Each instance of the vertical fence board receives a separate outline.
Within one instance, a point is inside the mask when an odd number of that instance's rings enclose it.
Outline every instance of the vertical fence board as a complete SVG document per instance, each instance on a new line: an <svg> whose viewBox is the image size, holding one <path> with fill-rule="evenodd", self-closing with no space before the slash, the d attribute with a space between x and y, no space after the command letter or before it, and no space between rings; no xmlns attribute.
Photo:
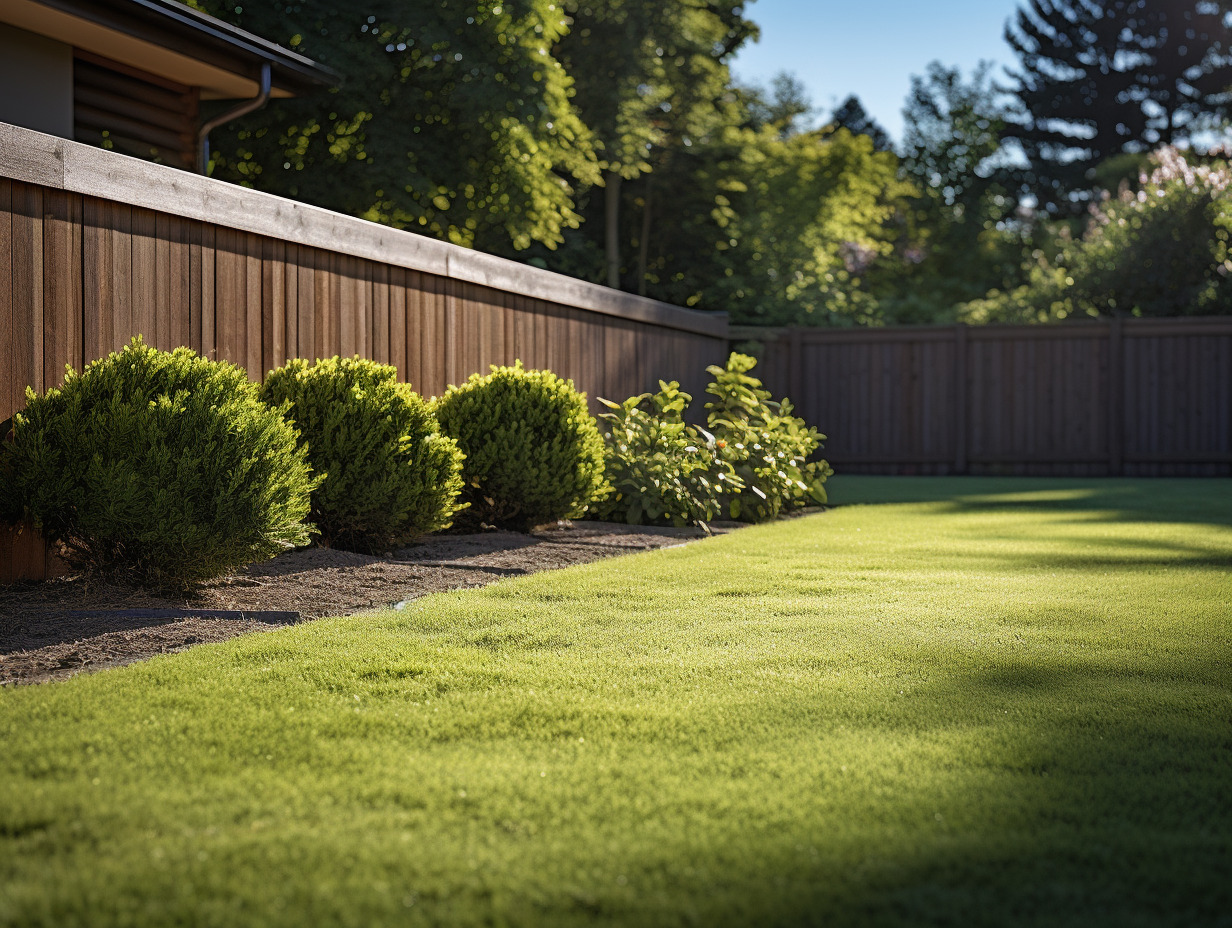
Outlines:
<svg viewBox="0 0 1232 928"><path fill-rule="evenodd" d="M261 315L261 343L260 366L261 376L284 363L286 357L285 338L286 303L285 246L282 241L266 238L259 241L261 249L261 297L259 303Z"/></svg>
<svg viewBox="0 0 1232 928"><path fill-rule="evenodd" d="M161 341L157 318L158 310L157 274L159 273L157 256L157 215L152 211L141 208L133 208L131 219L131 280L130 284L131 300L131 328L127 336L141 335L146 343L161 348L171 347Z"/></svg>
<svg viewBox="0 0 1232 928"><path fill-rule="evenodd" d="M43 388L57 387L63 383L67 364L78 370L82 367L82 330L81 197L62 191L46 191L44 198L43 231L43 310L44 314L43 343Z"/></svg>
<svg viewBox="0 0 1232 928"><path fill-rule="evenodd" d="M199 253L200 257L201 317L201 354L211 358L217 358L217 228L209 224L200 227Z"/></svg>
<svg viewBox="0 0 1232 928"><path fill-rule="evenodd" d="M12 358L17 350L13 323L12 292L13 277L12 272L12 181L0 178L0 358ZM20 407L17 395L16 368L14 364L5 364L0 369L0 421L7 419ZM0 535L0 544L5 543Z"/></svg>
<svg viewBox="0 0 1232 928"><path fill-rule="evenodd" d="M391 348L391 297L390 276L391 268L385 264L373 264L371 290L372 294L371 317L371 332L370 349L372 358L382 363L393 364Z"/></svg>
<svg viewBox="0 0 1232 928"><path fill-rule="evenodd" d="M215 343L217 359L229 361L242 367L247 367L247 335L248 263L244 248L243 233L220 227L216 231L216 248L214 253L215 273Z"/></svg>
<svg viewBox="0 0 1232 928"><path fill-rule="evenodd" d="M830 436L826 456L839 467L861 472L900 473L945 472L1095 475L1114 473L1153 474L1232 474L1232 320L1207 319L1076 323L1068 326L918 328L830 332L794 329L768 340L762 364L767 385L791 384L798 413ZM796 385L797 370L805 372L805 383Z"/></svg>
<svg viewBox="0 0 1232 928"><path fill-rule="evenodd" d="M44 352L44 238L43 188L15 182L12 189L11 276L12 337L11 367L14 373L14 392L11 403L16 408L23 406L26 387L32 387L37 393L43 390Z"/></svg>

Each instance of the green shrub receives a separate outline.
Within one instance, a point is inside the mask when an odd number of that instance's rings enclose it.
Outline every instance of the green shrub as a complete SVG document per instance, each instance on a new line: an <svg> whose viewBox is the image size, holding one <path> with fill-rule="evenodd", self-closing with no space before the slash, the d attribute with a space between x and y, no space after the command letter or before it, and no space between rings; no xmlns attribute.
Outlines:
<svg viewBox="0 0 1232 928"><path fill-rule="evenodd" d="M459 506L461 456L453 439L443 436L428 403L406 385L398 384L394 367L359 358L343 359L336 357L312 363L298 358L267 374L260 396L272 405L285 405L287 417L296 425L312 467L324 477L312 497L312 517L324 541L331 546L365 552L380 552L404 545L420 536L449 526Z"/></svg>
<svg viewBox="0 0 1232 928"><path fill-rule="evenodd" d="M1100 316L1146 317L1225 314L1232 312L1232 173L1226 152L1214 151L1205 164L1195 153L1166 146L1150 154L1136 187L1125 184L1119 193L1092 205L1085 231L1076 237L1065 224L1056 228L1051 248L1034 251L1026 268L1028 284L1006 292L994 291L959 308L959 320L972 323L1001 322L1040 322Z"/></svg>
<svg viewBox="0 0 1232 928"><path fill-rule="evenodd" d="M12 418L0 422L0 525L17 523L23 516L23 504L15 490L15 475L16 457L11 439L14 422Z"/></svg>
<svg viewBox="0 0 1232 928"><path fill-rule="evenodd" d="M725 367L714 365L706 369L715 378L706 391L716 399L706 404L709 427L714 434L719 456L733 468L743 488L728 495L726 506L730 518L745 521L764 521L777 517L781 511L827 502L824 482L833 472L825 461L808 461L825 438L794 415L789 400L774 401L758 379L749 375L757 360L749 356L732 352Z"/></svg>
<svg viewBox="0 0 1232 928"><path fill-rule="evenodd" d="M575 390L572 381L562 380L549 371L525 370L519 361L512 367L493 367L488 376L472 375L465 384L450 387L434 404L443 432L455 438L465 455L463 499L470 504L465 521L521 530L562 518L582 514L591 501L603 495L603 444L594 418L588 413L585 396Z"/></svg>
<svg viewBox="0 0 1232 928"><path fill-rule="evenodd" d="M708 523L723 514L725 496L742 488L732 468L718 456L714 437L685 423L684 414L693 397L679 390L678 382L660 382L660 392L632 397L620 404L601 400L612 411L599 416L607 424L605 463L607 480L612 487L612 493L592 508L596 518L624 521L630 524L668 524L680 527L693 524L708 530Z"/></svg>
<svg viewBox="0 0 1232 928"><path fill-rule="evenodd" d="M135 578L171 585L188 585L309 540L309 495L315 483L292 428L279 413L263 404L243 371L229 364L208 361L184 347L169 353L147 347L138 336L120 352L91 363L79 374L69 370L64 386L39 396L28 390L26 409L15 416L5 469L13 476L3 508L11 515L24 509L73 566L102 571L129 571Z"/></svg>

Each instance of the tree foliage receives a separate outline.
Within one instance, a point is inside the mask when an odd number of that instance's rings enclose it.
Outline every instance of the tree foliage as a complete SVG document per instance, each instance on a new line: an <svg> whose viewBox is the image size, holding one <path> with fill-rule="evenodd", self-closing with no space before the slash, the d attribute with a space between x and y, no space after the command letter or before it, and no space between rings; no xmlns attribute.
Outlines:
<svg viewBox="0 0 1232 928"><path fill-rule="evenodd" d="M344 212L489 250L528 247L533 241L553 246L578 222L572 185L599 182L598 165L590 132L571 103L572 81L552 50L569 25L559 5L551 0L455 0L427 3L410 0L383 0L360 7L322 0L246 4L236 0L197 0L204 10L309 56L341 73L345 81L326 96L279 101L214 133L214 175Z"/></svg>
<svg viewBox="0 0 1232 928"><path fill-rule="evenodd" d="M878 298L878 315L885 321L916 323L951 321L957 304L983 296L989 289L1015 286L1021 276L1021 259L1025 229L1015 216L1017 199L1005 183L1001 134L1006 124L1006 105L991 83L991 63L981 63L967 80L959 69L932 62L923 76L914 76L904 110L901 174L914 186L893 260L879 262L871 285Z"/></svg>
<svg viewBox="0 0 1232 928"><path fill-rule="evenodd" d="M910 187L898 177L898 161L892 152L877 151L871 138L839 128L806 129L811 108L795 80L776 80L772 94L755 88L727 88L710 111L716 116L706 132L665 145L653 172L625 184L623 198L625 221L621 223L621 286L677 305L726 309L735 321L748 324L831 323L862 321L874 308L855 284L875 256L890 254L896 234L893 222ZM548 267L602 280L595 258L603 253L596 223L588 222L568 236L566 244L556 255L542 255Z"/></svg>
<svg viewBox="0 0 1232 928"><path fill-rule="evenodd" d="M786 73L764 88L737 85L728 68L732 55L758 32L739 0L380 0L363 10L317 0L240 5L239 0L190 0L205 9L320 60L343 74L346 83L322 98L275 102L216 135L215 175L680 305L727 310L735 323L842 325L940 322L1007 315L1053 318L1055 313L1016 302L1025 284L1053 286L1063 262L1078 265L1084 210L1110 190L1137 185L1144 158L1162 144L1187 142L1225 116L1232 36L1218 4L1204 0L1023 0L1006 33L1020 60L1006 89L994 85L986 63L969 76L936 62L912 82L904 113L905 135L897 151L854 93L818 128L803 85Z"/></svg>
<svg viewBox="0 0 1232 928"><path fill-rule="evenodd" d="M742 0L721 0L704 4L667 0L565 0L572 28L561 37L557 53L576 81L576 104L581 117L594 133L604 175L604 194L591 197L591 233L603 233L603 279L612 287L621 287L624 262L621 222L624 184L662 167L680 147L688 147L726 121L723 103L730 81L726 61L743 42L757 33L751 22L742 16ZM652 222L652 183L640 190L642 227ZM639 251L637 259L644 265L645 255Z"/></svg>
<svg viewBox="0 0 1232 928"><path fill-rule="evenodd" d="M1227 99L1226 67L1232 60L1232 34L1218 5L1204 0L1026 0L1006 29L1006 39L1019 58L1019 69L1011 74L1011 90L1020 104L1021 116L1007 128L1007 136L1021 144L1029 168L1021 177L1023 189L1051 211L1072 212L1094 186L1094 168L1106 159L1123 152L1141 152L1191 139L1224 110Z"/></svg>
<svg viewBox="0 0 1232 928"><path fill-rule="evenodd" d="M968 321L1047 321L1096 316L1170 316L1232 313L1232 254L1229 250L1232 221L1232 173L1224 153L1205 164L1175 148L1163 148L1150 157L1150 170L1139 177L1139 190L1126 185L1118 195L1093 206L1086 232L1076 239L1063 233L1055 257L1036 251L1027 284L1007 293L996 292L965 307Z"/></svg>
<svg viewBox="0 0 1232 928"><path fill-rule="evenodd" d="M835 128L843 128L856 135L867 135L873 143L875 149L879 151L889 151L893 147L888 133L865 109L858 96L850 94L832 113L830 123Z"/></svg>

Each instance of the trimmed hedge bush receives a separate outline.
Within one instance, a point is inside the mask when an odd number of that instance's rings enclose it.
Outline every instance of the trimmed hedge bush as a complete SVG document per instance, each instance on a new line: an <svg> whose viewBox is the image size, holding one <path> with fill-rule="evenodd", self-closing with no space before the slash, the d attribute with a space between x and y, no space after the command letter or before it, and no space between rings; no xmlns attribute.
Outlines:
<svg viewBox="0 0 1232 928"><path fill-rule="evenodd" d="M525 370L519 360L514 367L495 367L485 377L474 373L465 384L451 387L434 404L443 432L454 437L465 454L463 499L471 505L465 517L468 524L482 523L521 531L565 517L581 515L589 503L606 492L603 476L603 444L595 420L588 412L585 395L575 390L572 381L562 380L550 371Z"/></svg>
<svg viewBox="0 0 1232 928"><path fill-rule="evenodd" d="M420 536L449 526L459 507L461 455L454 440L443 435L427 402L405 384L398 384L394 367L359 358L332 358L312 363L299 358L268 374L260 394L270 404L284 406L286 416L297 426L311 465L324 478L312 497L312 517L324 542L330 546L369 553L386 551L409 543Z"/></svg>
<svg viewBox="0 0 1232 928"><path fill-rule="evenodd" d="M63 556L75 567L109 572L128 571L137 579L175 586L200 581L309 541L309 497L315 481L293 430L278 411L263 404L243 371L230 364L210 361L183 347L169 353L150 348L138 337L121 351L87 365L80 374L69 370L64 386L40 396L28 390L26 409L15 416L3 468L12 478L0 492L9 498L0 509L11 516L29 512L48 540L61 546Z"/></svg>

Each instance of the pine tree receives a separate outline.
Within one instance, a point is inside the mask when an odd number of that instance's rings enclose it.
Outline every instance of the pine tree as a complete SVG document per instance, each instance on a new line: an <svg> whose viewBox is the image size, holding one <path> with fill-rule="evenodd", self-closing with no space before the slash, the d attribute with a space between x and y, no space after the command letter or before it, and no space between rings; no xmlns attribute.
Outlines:
<svg viewBox="0 0 1232 928"><path fill-rule="evenodd" d="M857 95L851 95L844 100L832 114L830 124L833 129L844 128L856 135L864 135L872 139L875 151L889 151L892 147L891 139L885 130L865 109Z"/></svg>
<svg viewBox="0 0 1232 928"><path fill-rule="evenodd" d="M1006 28L1006 39L1020 59L1020 69L1009 73L1014 83L1005 89L1015 95L1021 108L1019 118L1007 128L1006 137L1020 143L1029 166L1019 179L1023 189L1051 211L1069 212L1083 203L1094 184L1094 170L1105 158L1189 140L1223 113L1228 99L1228 66L1232 61L1232 34L1217 6L1207 0L1027 0Z"/></svg>

